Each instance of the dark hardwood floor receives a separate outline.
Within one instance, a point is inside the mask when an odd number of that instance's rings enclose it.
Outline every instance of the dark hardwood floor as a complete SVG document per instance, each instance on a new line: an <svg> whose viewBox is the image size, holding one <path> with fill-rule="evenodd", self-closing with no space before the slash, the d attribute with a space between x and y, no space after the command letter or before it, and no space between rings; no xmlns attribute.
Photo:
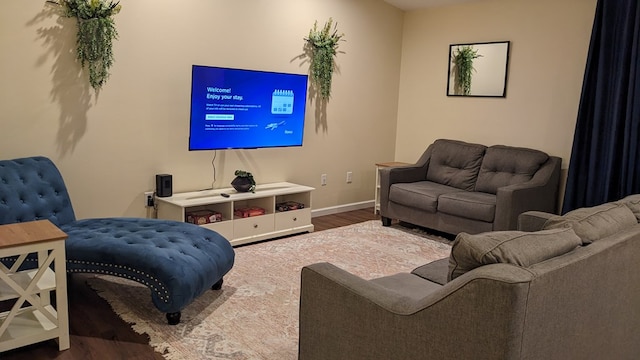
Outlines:
<svg viewBox="0 0 640 360"><path fill-rule="evenodd" d="M66 360L73 359L91 360L116 359L138 360L147 359L165 359L148 344L149 338L145 335L137 334L113 312L107 302L101 298L85 284L86 275L80 274L74 274L68 281L69 298L70 348L62 352L58 351L57 343L52 340L13 350L0 354L0 359L9 360L56 359ZM312 218L315 232L380 218L373 213L373 208L359 210Z"/></svg>

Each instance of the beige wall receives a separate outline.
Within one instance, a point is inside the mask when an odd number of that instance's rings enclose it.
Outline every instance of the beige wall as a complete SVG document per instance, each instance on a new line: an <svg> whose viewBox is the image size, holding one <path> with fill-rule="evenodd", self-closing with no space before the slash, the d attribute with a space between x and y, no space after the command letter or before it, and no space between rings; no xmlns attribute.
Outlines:
<svg viewBox="0 0 640 360"><path fill-rule="evenodd" d="M163 2L149 0L123 1L123 11L115 17L120 38L115 44L116 62L106 85L96 98L74 60L75 22L49 13L44 1L4 0L0 20L0 159L45 154L59 165L69 187L78 217L111 216L145 216L142 192L153 189L155 173L171 173L174 177L174 191L188 191L210 187L213 180L212 160L216 169L215 188L227 187L236 168L253 172L258 182L290 181L316 187L313 208L328 208L372 200L375 177L373 163L383 161L415 161L429 143L438 138L454 138L474 142L534 147L562 157L567 167L596 0L482 0L463 4L404 13L381 1L363 0L194 0ZM346 35L338 59L339 71L335 78L326 124L315 119L315 103L308 104L304 147L298 148L221 151L187 152L190 81L190 66L196 64L299 73L306 73L308 66L300 61L305 36L316 19L321 25L331 16ZM509 79L506 99L446 97L448 44L511 40ZM319 186L321 173L328 174L328 186ZM353 171L353 184L345 184L346 171Z"/></svg>
<svg viewBox="0 0 640 360"><path fill-rule="evenodd" d="M64 176L79 218L102 216L145 216L142 192L153 189L155 173L172 173L174 178L174 191L187 191L211 187L214 161L217 178L214 187L228 187L236 168L251 171L259 182L289 181L317 187L313 200L313 208L325 208L371 200L373 196L375 162L393 160L396 135L397 97L399 84L403 13L382 1L360 0L248 0L122 1L122 12L115 17L120 39L114 44L115 62L110 78L97 97L86 85L86 78L74 61L75 23L50 13L44 1L3 0L0 16L0 159L38 155L48 156L56 162ZM304 38L316 19L321 25L331 16L346 35L338 58L339 72L334 78L333 97L327 109L327 123L316 123L314 103L308 105L303 148L218 151L214 160L214 152L187 152L191 64L196 64L298 73L307 73L307 65L297 58L303 52ZM319 181L322 173L328 174L328 186L321 187ZM345 184L346 171L353 171L353 184Z"/></svg>
<svg viewBox="0 0 640 360"><path fill-rule="evenodd" d="M500 144L537 148L563 158L563 168L568 166L591 30L597 0L484 0L458 5L410 12L405 15L396 150L395 160L413 162L420 156L428 144L439 138L450 138L489 145ZM449 44L511 40L510 59L506 98L467 98L446 96Z"/></svg>

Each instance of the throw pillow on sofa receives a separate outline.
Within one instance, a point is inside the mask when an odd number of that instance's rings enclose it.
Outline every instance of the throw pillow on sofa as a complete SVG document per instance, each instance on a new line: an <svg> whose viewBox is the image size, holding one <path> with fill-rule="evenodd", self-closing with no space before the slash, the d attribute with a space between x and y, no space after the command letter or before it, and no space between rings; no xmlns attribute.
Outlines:
<svg viewBox="0 0 640 360"><path fill-rule="evenodd" d="M431 156L427 172L427 176L426 180L445 185L469 191L473 191L478 173L486 148L484 145L468 143L460 141L443 139L438 139L433 143Z"/></svg>
<svg viewBox="0 0 640 360"><path fill-rule="evenodd" d="M546 153L537 150L500 145L496 145L488 147L483 158L476 184L476 191L496 194L498 188L514 184L519 184L531 180L536 173L549 157Z"/></svg>
<svg viewBox="0 0 640 360"><path fill-rule="evenodd" d="M511 231L497 231L471 235L463 232L458 235L454 242L449 259L448 282L465 273L483 265L498 263L508 263L524 267L529 266L566 253L581 245L582 241L570 227L533 232Z"/></svg>
<svg viewBox="0 0 640 360"><path fill-rule="evenodd" d="M569 212L562 216L554 216L548 219L542 229L550 229L566 227L572 227L577 235L582 239L583 244L589 244L597 240L611 235L627 227L637 224L637 220L634 214L626 205L618 203L607 203L589 208L580 208Z"/></svg>
<svg viewBox="0 0 640 360"><path fill-rule="evenodd" d="M616 202L616 203L620 203L626 205L634 214L638 222L640 222L640 194L633 194L635 195L630 195Z"/></svg>

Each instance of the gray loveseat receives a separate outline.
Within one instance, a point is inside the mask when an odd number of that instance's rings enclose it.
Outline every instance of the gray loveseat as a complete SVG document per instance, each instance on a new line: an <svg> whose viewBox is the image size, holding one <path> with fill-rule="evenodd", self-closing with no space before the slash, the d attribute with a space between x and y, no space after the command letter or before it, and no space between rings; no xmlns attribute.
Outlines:
<svg viewBox="0 0 640 360"><path fill-rule="evenodd" d="M561 159L537 150L500 145L487 146L446 139L439 139L429 146L417 162L408 166L380 169L380 213L383 225L388 226L393 219L453 234L461 232L476 233L497 230L511 230L516 228L518 215L526 211L535 210L555 213L557 206Z"/></svg>
<svg viewBox="0 0 640 360"><path fill-rule="evenodd" d="M328 263L318 263L303 268L301 278L299 360L447 359L637 359L640 352L640 239L640 194L616 202L577 210L561 216L540 212L527 212L519 218L520 229L536 232L504 231L470 235L463 232L457 236L449 258L433 262L408 272L367 281Z"/></svg>

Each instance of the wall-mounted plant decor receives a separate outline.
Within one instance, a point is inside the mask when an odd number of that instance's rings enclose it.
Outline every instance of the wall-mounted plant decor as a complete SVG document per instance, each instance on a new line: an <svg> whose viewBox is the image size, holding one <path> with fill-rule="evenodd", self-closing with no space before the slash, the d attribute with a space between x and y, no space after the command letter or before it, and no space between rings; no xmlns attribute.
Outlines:
<svg viewBox="0 0 640 360"><path fill-rule="evenodd" d="M323 28L318 30L316 21L307 38L304 39L308 48L310 59L310 73L311 79L319 89L321 95L323 99L328 100L331 93L331 88L332 78L335 67L335 57L338 49L339 41L343 40L344 34L338 34L337 29L337 24L333 25L333 20L331 17Z"/></svg>
<svg viewBox="0 0 640 360"><path fill-rule="evenodd" d="M104 0L52 0L51 2L62 7L62 16L76 18L78 28L76 42L77 59L80 60L82 66L87 66L89 71L89 83L95 90L99 90L106 81L109 75L109 69L112 65L114 60L112 48L113 42L118 36L113 18L121 9L119 2Z"/></svg>
<svg viewBox="0 0 640 360"><path fill-rule="evenodd" d="M453 57L452 61L454 65L454 78L455 94L464 95L469 95L471 88L471 82L474 69L473 64L473 60L483 56L478 54L478 50L475 50L472 45L465 45L460 47L453 53Z"/></svg>

